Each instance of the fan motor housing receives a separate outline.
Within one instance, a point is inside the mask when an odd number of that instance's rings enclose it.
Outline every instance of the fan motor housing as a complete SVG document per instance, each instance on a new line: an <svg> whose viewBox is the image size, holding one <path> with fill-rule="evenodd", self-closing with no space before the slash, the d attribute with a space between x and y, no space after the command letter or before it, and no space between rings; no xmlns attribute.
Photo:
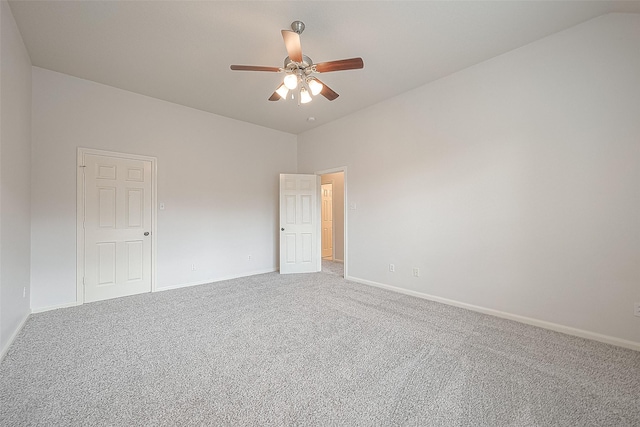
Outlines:
<svg viewBox="0 0 640 427"><path fill-rule="evenodd" d="M310 69L314 62L307 56L303 54L302 59L303 59L301 63L296 63L298 62L293 61L287 56L284 61L284 65L283 68L288 70L301 69L303 70Z"/></svg>

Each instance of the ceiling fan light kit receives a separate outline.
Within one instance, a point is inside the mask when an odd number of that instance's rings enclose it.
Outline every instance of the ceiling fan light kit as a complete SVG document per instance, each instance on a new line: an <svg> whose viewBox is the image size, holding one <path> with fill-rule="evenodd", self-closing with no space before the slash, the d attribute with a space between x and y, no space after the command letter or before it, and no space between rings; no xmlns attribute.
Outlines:
<svg viewBox="0 0 640 427"><path fill-rule="evenodd" d="M287 74L284 78L284 83L283 83L286 88L290 90L295 90L298 85L298 76L297 76L293 74Z"/></svg>
<svg viewBox="0 0 640 427"><path fill-rule="evenodd" d="M301 104L305 104L311 101L312 99L310 94L308 90L301 86L299 95L300 97L300 102Z"/></svg>
<svg viewBox="0 0 640 427"><path fill-rule="evenodd" d="M271 101L286 100L290 92L293 100L297 91L298 105L305 104L311 101L314 96L321 95L330 101L335 100L339 95L311 74L364 68L363 58L355 58L332 61L316 64L307 56L302 54L300 39L300 35L306 27L302 21L294 21L291 25L291 30L281 30L288 56L284 60L284 64L282 68L262 66L238 65L230 65L231 70L240 71L280 72L285 74L283 81L269 99Z"/></svg>
<svg viewBox="0 0 640 427"><path fill-rule="evenodd" d="M322 90L324 86L323 85L323 84L318 81L314 78L310 78L306 81L310 89L313 96L315 96L319 94Z"/></svg>
<svg viewBox="0 0 640 427"><path fill-rule="evenodd" d="M289 89L285 86L284 82L283 84L281 84L275 92L276 94L280 96L280 98L285 99L289 91Z"/></svg>

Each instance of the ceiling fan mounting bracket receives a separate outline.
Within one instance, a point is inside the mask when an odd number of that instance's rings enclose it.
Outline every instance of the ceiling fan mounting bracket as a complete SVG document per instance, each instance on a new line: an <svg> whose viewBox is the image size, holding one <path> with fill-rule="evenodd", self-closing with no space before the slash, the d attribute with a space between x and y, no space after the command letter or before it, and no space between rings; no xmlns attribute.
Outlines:
<svg viewBox="0 0 640 427"><path fill-rule="evenodd" d="M292 22L291 27L292 30L299 35L303 32L305 28L305 24L301 21L295 20L297 21Z"/></svg>

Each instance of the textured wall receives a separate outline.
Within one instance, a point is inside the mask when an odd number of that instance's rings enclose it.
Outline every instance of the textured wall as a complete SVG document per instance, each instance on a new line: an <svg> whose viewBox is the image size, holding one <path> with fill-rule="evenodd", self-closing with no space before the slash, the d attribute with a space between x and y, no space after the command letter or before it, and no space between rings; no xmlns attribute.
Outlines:
<svg viewBox="0 0 640 427"><path fill-rule="evenodd" d="M200 283L277 269L278 209L278 173L296 173L296 136L241 122L35 67L33 71L33 219L32 262L33 310L75 302L76 246L76 147L83 147L158 157L158 202L165 203L166 209L158 212L157 255L157 288ZM190 269L196 263L196 272Z"/></svg>
<svg viewBox="0 0 640 427"><path fill-rule="evenodd" d="M640 15L611 13L487 61L298 136L298 168L301 173L346 165L348 169L348 201L358 205L348 216L348 272L354 278L577 329L640 343L640 318L633 316L633 301L640 301L640 62ZM412 277L412 268L420 268L420 277ZM389 272L388 264L395 263L396 273Z"/></svg>
<svg viewBox="0 0 640 427"><path fill-rule="evenodd" d="M4 353L8 344L30 312L29 300L30 288L30 165L31 143L31 65L29 57L7 2L3 0L0 4L1 23L0 72L1 76L0 87L0 272L0 355Z"/></svg>

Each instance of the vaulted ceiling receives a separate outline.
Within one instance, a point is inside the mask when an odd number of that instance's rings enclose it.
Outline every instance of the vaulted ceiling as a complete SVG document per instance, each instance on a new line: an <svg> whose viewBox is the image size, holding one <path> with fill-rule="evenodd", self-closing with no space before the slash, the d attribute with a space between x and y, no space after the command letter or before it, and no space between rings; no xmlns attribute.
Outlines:
<svg viewBox="0 0 640 427"><path fill-rule="evenodd" d="M640 12L640 2L595 1L321 1L43 1L22 0L9 2L33 65L236 119L295 134L323 124L572 26L609 12ZM321 79L341 96L332 103L321 96L300 107L293 101L268 102L268 98L283 79L278 73L230 71L229 64L249 64L281 67L286 53L280 30L288 29L293 20L302 20L307 26L301 37L303 53L318 62L355 57L364 58L365 69L321 74Z"/></svg>

